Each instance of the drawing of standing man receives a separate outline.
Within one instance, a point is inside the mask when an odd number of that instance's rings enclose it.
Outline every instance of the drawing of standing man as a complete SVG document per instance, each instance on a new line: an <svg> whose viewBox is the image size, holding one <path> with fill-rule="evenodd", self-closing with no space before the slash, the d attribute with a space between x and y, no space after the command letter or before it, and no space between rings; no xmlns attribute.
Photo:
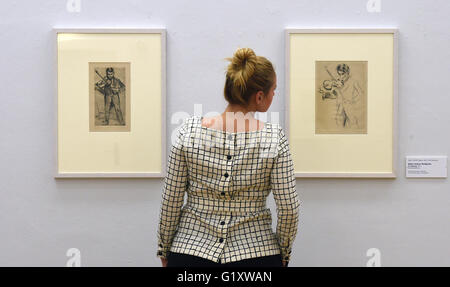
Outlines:
<svg viewBox="0 0 450 287"><path fill-rule="evenodd" d="M350 73L350 69L348 65L344 63L338 64L336 69L338 76L335 82L336 89L337 95L336 101L337 106L336 123L341 126L346 127L352 127L357 128L359 127L359 123L361 108L361 99L363 92L358 82L351 77Z"/></svg>
<svg viewBox="0 0 450 287"><path fill-rule="evenodd" d="M103 78L96 69L96 73L101 77L101 81L97 82L96 86L104 95L104 101L105 105L104 114L105 112L104 121L104 125L109 125L109 120L110 110L114 107L116 113L116 117L120 124L121 125L125 125L122 113L120 106L120 92L123 92L125 90L125 86L119 79L114 76L114 70L111 66L106 69L106 78Z"/></svg>

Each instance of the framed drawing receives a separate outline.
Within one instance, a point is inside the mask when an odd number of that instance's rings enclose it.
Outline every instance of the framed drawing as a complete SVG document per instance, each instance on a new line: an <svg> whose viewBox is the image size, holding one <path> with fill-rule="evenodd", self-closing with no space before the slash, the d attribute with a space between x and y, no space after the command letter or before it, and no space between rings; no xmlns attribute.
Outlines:
<svg viewBox="0 0 450 287"><path fill-rule="evenodd" d="M347 177L396 178L397 124L397 85L398 59L397 55L398 29L285 29L286 43L286 129L292 152L296 177Z"/></svg>
<svg viewBox="0 0 450 287"><path fill-rule="evenodd" d="M56 110L56 178L117 177L164 177L166 167L165 120L166 63L165 58L166 33L164 29L77 29L55 28L57 85Z"/></svg>

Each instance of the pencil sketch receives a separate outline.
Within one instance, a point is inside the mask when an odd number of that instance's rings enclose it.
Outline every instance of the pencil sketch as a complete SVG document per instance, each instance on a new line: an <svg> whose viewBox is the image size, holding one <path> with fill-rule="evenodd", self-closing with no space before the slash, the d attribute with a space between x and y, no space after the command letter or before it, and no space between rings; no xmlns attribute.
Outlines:
<svg viewBox="0 0 450 287"><path fill-rule="evenodd" d="M130 125L130 95L129 91L130 79L130 63L108 62L89 62L90 110L90 131L129 131Z"/></svg>
<svg viewBox="0 0 450 287"><path fill-rule="evenodd" d="M316 69L315 124L315 133L320 134L334 133L337 134L367 134L367 73L368 61L316 61Z"/></svg>

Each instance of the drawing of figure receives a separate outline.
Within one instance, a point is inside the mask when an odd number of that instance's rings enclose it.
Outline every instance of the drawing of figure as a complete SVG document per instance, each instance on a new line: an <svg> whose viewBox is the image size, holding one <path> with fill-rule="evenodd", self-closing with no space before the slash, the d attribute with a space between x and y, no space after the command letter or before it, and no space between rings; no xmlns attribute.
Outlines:
<svg viewBox="0 0 450 287"><path fill-rule="evenodd" d="M116 78L114 74L114 70L111 66L106 69L106 79L96 70L95 71L101 80L95 84L97 90L101 92L104 96L104 102L105 106L104 113L104 124L109 126L110 109L114 108L116 115L117 120L121 125L125 125L120 105L120 93L123 93L125 89L125 86L120 79Z"/></svg>
<svg viewBox="0 0 450 287"><path fill-rule="evenodd" d="M346 64L339 64L336 69L337 71L338 77L336 82L337 86L337 103L336 123L344 127L359 127L360 107L360 103L363 92L358 81L355 80L351 75L349 66Z"/></svg>
<svg viewBox="0 0 450 287"><path fill-rule="evenodd" d="M337 64L336 71L338 75L336 79L326 67L325 68L332 80L324 80L320 91L323 100L328 99L336 99L336 111L335 120L337 125L350 128L359 128L360 124L359 122L361 109L360 104L363 91L358 81L353 78L350 72L350 68L346 63Z"/></svg>

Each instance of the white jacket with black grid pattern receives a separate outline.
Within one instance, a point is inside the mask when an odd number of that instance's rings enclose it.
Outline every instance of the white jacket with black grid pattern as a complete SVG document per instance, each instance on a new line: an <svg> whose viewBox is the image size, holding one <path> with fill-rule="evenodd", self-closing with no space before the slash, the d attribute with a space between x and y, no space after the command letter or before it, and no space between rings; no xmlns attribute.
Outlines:
<svg viewBox="0 0 450 287"><path fill-rule="evenodd" d="M283 261L289 261L294 240L297 234L300 202L296 187L293 163L287 137L279 124L265 123L262 130L232 133L201 126L201 116L192 116L185 119L178 132L169 154L167 172L164 183L158 228L158 257L167 258L168 251L197 256L217 262L225 263L258 257L280 254ZM275 234L272 229L272 213L266 206L266 197L273 192L277 213L277 224ZM182 205L186 194L186 204Z"/></svg>

